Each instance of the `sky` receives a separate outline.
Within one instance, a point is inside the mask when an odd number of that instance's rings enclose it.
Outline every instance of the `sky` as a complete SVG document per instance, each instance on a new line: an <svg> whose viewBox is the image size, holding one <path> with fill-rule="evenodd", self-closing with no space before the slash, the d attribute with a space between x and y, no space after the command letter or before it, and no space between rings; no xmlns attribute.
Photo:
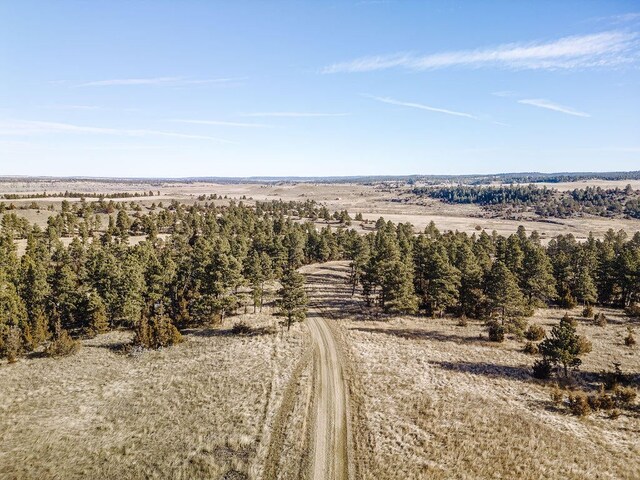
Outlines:
<svg viewBox="0 0 640 480"><path fill-rule="evenodd" d="M357 0L293 2L176 0L134 1L64 1L0 0L0 175L146 177L243 176L329 176L640 170L640 1L433 1Z"/></svg>

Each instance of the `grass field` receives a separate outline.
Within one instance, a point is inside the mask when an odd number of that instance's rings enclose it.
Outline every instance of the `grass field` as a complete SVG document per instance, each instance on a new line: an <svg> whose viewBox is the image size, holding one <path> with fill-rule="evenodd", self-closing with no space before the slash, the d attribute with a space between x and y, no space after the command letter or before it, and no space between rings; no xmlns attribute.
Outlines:
<svg viewBox="0 0 640 480"><path fill-rule="evenodd" d="M0 478L100 478L107 479L142 478L261 478L275 414L281 402L284 388L305 346L306 328L297 324L287 334L278 327L275 333L242 337L230 335L226 327L194 330L186 333L184 342L173 348L130 356L118 351L131 337L128 332L113 332L85 342L77 356L61 359L35 358L0 366ZM244 318L255 326L272 326L275 320L266 315L248 315Z"/></svg>

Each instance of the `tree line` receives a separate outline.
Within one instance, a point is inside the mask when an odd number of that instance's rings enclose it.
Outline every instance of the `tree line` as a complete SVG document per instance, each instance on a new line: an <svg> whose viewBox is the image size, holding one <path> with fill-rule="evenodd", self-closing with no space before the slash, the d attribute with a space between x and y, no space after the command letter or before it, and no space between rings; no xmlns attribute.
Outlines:
<svg viewBox="0 0 640 480"><path fill-rule="evenodd" d="M533 212L542 217L550 217L563 218L586 214L607 217L615 217L626 216L632 218L640 218L640 192L627 185L624 189L618 188L606 189L591 186L566 192L561 192L554 189L532 185L477 186L460 185L448 187L423 187L411 189L414 195L438 199L447 203L477 204L490 211L503 211L508 209L512 212Z"/></svg>

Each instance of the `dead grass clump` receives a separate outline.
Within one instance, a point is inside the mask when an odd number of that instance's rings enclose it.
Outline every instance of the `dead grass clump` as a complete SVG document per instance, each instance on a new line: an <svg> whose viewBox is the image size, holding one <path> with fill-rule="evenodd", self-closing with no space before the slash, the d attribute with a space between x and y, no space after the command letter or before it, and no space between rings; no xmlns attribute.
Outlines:
<svg viewBox="0 0 640 480"><path fill-rule="evenodd" d="M631 347L635 346L637 342L634 335L633 334L633 330L629 325L627 328L627 335L624 339L624 342L626 346Z"/></svg>
<svg viewBox="0 0 640 480"><path fill-rule="evenodd" d="M527 340L534 341L539 341L543 339L546 335L546 330L541 326L536 324L532 324L534 325L529 326L528 330L526 331L525 336Z"/></svg>
<svg viewBox="0 0 640 480"><path fill-rule="evenodd" d="M606 316L601 312L594 316L594 324L600 327L604 327L606 326L608 322Z"/></svg>
<svg viewBox="0 0 640 480"><path fill-rule="evenodd" d="M574 393L569 394L568 399L568 406L572 414L582 417L590 415L592 412L592 408L589 401L589 397L583 392L579 391Z"/></svg>
<svg viewBox="0 0 640 480"><path fill-rule="evenodd" d="M457 325L461 327L467 327L468 325L468 318L465 316L467 315L462 314L458 319Z"/></svg>

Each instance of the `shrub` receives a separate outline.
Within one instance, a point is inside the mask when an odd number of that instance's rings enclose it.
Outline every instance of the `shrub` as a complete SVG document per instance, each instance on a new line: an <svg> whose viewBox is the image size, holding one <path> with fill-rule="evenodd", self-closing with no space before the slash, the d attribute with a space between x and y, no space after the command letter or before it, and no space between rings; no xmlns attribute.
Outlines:
<svg viewBox="0 0 640 480"><path fill-rule="evenodd" d="M606 316L602 313L600 312L594 316L594 324L601 327L605 327L607 324L607 320Z"/></svg>
<svg viewBox="0 0 640 480"><path fill-rule="evenodd" d="M619 386L614 389L613 395L617 403L622 406L627 406L632 403L636 399L637 393L635 389L631 387L623 387Z"/></svg>
<svg viewBox="0 0 640 480"><path fill-rule="evenodd" d="M562 318L561 318L560 322L563 323L568 323L571 327L575 328L577 327L577 323L576 319L572 317L567 313L566 312Z"/></svg>
<svg viewBox="0 0 640 480"><path fill-rule="evenodd" d="M609 414L609 418L613 420L617 419L621 415L621 411L618 409L613 409Z"/></svg>
<svg viewBox="0 0 640 480"><path fill-rule="evenodd" d="M526 319L521 317L516 317L507 323L505 331L509 333L515 335L520 341L525 335L525 330L528 323Z"/></svg>
<svg viewBox="0 0 640 480"><path fill-rule="evenodd" d="M561 298L559 303L561 307L571 309L576 307L577 303L575 298L568 292Z"/></svg>
<svg viewBox="0 0 640 480"><path fill-rule="evenodd" d="M564 393L562 389L556 384L553 389L551 393L551 398L553 403L558 407L562 405L564 398Z"/></svg>
<svg viewBox="0 0 640 480"><path fill-rule="evenodd" d="M8 363L15 363L20 356L22 355L23 351L22 332L18 326L13 326L6 329L4 335L0 335L0 356L6 356Z"/></svg>
<svg viewBox="0 0 640 480"><path fill-rule="evenodd" d="M635 303L625 308L625 312L629 317L640 318L640 303Z"/></svg>
<svg viewBox="0 0 640 480"><path fill-rule="evenodd" d="M457 325L461 327L465 327L468 326L468 320L466 316L464 314L460 316L458 320Z"/></svg>
<svg viewBox="0 0 640 480"><path fill-rule="evenodd" d="M53 339L47 345L45 349L45 354L51 357L60 357L72 355L80 349L80 342L72 338L67 331L61 328L56 328L56 332Z"/></svg>
<svg viewBox="0 0 640 480"><path fill-rule="evenodd" d="M534 355L539 353L538 345L537 344L530 341L527 341L523 348L523 352L525 353Z"/></svg>
<svg viewBox="0 0 640 480"><path fill-rule="evenodd" d="M169 318L162 314L157 314L149 320L143 315L136 328L136 332L133 340L133 344L144 348L155 349L181 343L183 340L182 336L178 330L171 322Z"/></svg>
<svg viewBox="0 0 640 480"><path fill-rule="evenodd" d="M546 379L550 378L552 371L552 365L546 358L541 360L536 360L533 365L532 370L532 374L535 378L542 379Z"/></svg>
<svg viewBox="0 0 640 480"><path fill-rule="evenodd" d="M624 374L620 368L621 364L617 362L613 362L614 370L612 371L602 371L601 375L603 379L603 385L606 390L614 390L617 386L622 385L628 384L630 380L628 375Z"/></svg>
<svg viewBox="0 0 640 480"><path fill-rule="evenodd" d="M625 345L629 347L633 347L637 343L635 338L633 334L633 330L631 327L627 327L627 331L628 333L624 340Z"/></svg>
<svg viewBox="0 0 640 480"><path fill-rule="evenodd" d="M583 310L582 312L582 316L585 318L592 318L594 315L593 307L590 305L586 305Z"/></svg>
<svg viewBox="0 0 640 480"><path fill-rule="evenodd" d="M580 355L590 353L592 350L592 342L589 341L586 337L582 336L577 336L578 340L578 354Z"/></svg>
<svg viewBox="0 0 640 480"><path fill-rule="evenodd" d="M252 333L252 329L251 326L244 322L238 322L233 325L231 332L235 335L247 335Z"/></svg>
<svg viewBox="0 0 640 480"><path fill-rule="evenodd" d="M490 341L497 342L503 342L505 337L505 331L504 327L497 322L493 321L488 324L488 336Z"/></svg>
<svg viewBox="0 0 640 480"><path fill-rule="evenodd" d="M546 335L546 331L542 326L534 324L530 326L526 332L525 336L528 340L533 341L539 341L543 339Z"/></svg>
<svg viewBox="0 0 640 480"><path fill-rule="evenodd" d="M577 392L569 395L568 402L569 408L572 414L583 417L589 415L592 411L587 395L583 392Z"/></svg>

